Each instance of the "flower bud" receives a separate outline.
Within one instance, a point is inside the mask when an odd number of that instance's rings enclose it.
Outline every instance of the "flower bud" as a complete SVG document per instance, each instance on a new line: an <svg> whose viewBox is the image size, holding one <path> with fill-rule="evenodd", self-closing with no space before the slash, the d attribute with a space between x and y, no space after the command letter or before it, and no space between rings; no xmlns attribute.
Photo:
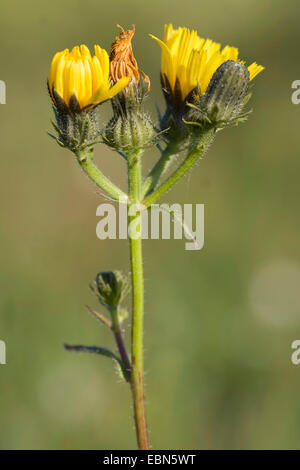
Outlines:
<svg viewBox="0 0 300 470"><path fill-rule="evenodd" d="M128 116L120 115L115 115L108 125L105 131L105 140L108 145L116 150L126 153L135 153L151 144L155 138L156 134L151 120L148 115L142 112L131 112L126 115Z"/></svg>
<svg viewBox="0 0 300 470"><path fill-rule="evenodd" d="M238 117L242 110L246 96L248 92L249 82L249 72L246 66L239 62L230 60L225 62L217 69L212 78L205 93L200 99L200 108L204 115L206 115L213 124L222 123L220 122L228 123Z"/></svg>
<svg viewBox="0 0 300 470"><path fill-rule="evenodd" d="M106 272L102 272L97 274L96 278L95 291L101 304L109 309L117 307L121 300L127 287L125 279L120 271L110 271Z"/></svg>

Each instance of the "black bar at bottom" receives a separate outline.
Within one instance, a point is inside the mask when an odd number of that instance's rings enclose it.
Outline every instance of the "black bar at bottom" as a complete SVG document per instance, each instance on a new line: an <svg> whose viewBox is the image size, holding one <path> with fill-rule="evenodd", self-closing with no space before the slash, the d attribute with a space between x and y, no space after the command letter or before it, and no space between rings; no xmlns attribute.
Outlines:
<svg viewBox="0 0 300 470"><path fill-rule="evenodd" d="M145 451L113 450L109 451L103 450L35 450L0 450L0 460L5 459L11 464L16 464L20 461L22 465L28 465L32 468L36 467L40 469L46 462L48 466L66 465L73 470L77 468L82 469L95 469L99 467L106 468L104 467L121 465L125 468L138 468L142 466L156 466L161 465L165 466L176 465L190 466L191 465L203 465L206 458L210 462L224 464L224 460L228 457L230 463L238 462L243 463L246 459L248 464L257 460L261 461L261 454L268 454L269 462L275 456L277 464L282 451L257 451L209 450L180 450L176 451L156 450ZM284 462L287 462L286 455L283 455Z"/></svg>

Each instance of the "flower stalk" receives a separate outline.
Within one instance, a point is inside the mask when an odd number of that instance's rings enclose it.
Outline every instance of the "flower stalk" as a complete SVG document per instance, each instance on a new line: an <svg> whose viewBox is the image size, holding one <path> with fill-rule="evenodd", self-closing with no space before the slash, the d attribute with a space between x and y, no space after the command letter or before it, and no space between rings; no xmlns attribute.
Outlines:
<svg viewBox="0 0 300 470"><path fill-rule="evenodd" d="M131 346L131 357L132 367L131 382L134 410L134 414L137 438L139 449L144 450L149 449L149 445L145 407L144 378L143 342L144 302L144 289L143 268L142 249L141 226L141 216L139 208L141 197L142 180L141 169L141 156L139 153L128 156L128 178L129 198L128 223L132 230L129 235L130 253L132 292L132 323Z"/></svg>
<svg viewBox="0 0 300 470"><path fill-rule="evenodd" d="M118 308L114 307L111 311L112 323L112 330L114 334L116 343L125 372L125 377L128 382L131 383L131 364L130 360L128 356L121 329L118 312Z"/></svg>
<svg viewBox="0 0 300 470"><path fill-rule="evenodd" d="M170 142L164 150L160 158L156 163L145 180L142 187L142 191L143 197L145 197L152 193L159 181L162 176L164 175L168 168L179 153L180 151L180 147L177 141L173 142Z"/></svg>
<svg viewBox="0 0 300 470"><path fill-rule="evenodd" d="M205 152L211 143L215 134L215 130L210 128L202 133L201 137L192 143L190 150L188 154L184 160L175 171L171 174L167 180L148 196L143 200L143 205L147 208L149 207L157 201L168 191L187 173L200 157L202 157Z"/></svg>
<svg viewBox="0 0 300 470"><path fill-rule="evenodd" d="M113 199L117 201L121 200L125 202L128 198L127 194L122 191L118 186L111 182L111 180L102 173L93 162L91 157L91 153L85 150L77 153L77 159L80 166L85 173L96 185Z"/></svg>

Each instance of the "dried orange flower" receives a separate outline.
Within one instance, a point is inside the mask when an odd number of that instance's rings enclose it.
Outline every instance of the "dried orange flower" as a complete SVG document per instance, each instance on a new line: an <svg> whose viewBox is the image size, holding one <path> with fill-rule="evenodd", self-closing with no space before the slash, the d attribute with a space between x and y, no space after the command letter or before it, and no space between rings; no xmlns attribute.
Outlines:
<svg viewBox="0 0 300 470"><path fill-rule="evenodd" d="M119 25L117 25L121 30L120 34L116 38L111 47L110 60L110 76L114 83L115 83L123 77L130 77L130 81L138 83L140 79L140 73L144 79L148 84L149 89L150 87L150 80L148 76L142 71L138 67L137 62L133 54L131 41L135 33L135 27L133 24L133 29L126 31Z"/></svg>

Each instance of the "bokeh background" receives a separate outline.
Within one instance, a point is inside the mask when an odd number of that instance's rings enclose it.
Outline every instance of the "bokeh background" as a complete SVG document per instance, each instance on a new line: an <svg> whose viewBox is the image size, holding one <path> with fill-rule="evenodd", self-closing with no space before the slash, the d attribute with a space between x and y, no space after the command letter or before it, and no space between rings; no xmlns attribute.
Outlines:
<svg viewBox="0 0 300 470"><path fill-rule="evenodd" d="M101 241L96 238L96 208L104 199L83 175L69 152L60 148L47 136L52 112L46 89L46 79L51 58L56 51L82 43L92 47L96 42L108 49L117 32L116 23L128 27L135 23L134 51L140 66L152 79L152 89L149 110L155 114L154 102L163 105L159 82L160 50L147 33L161 36L165 22L197 29L200 35L239 47L242 58L264 64L266 69L256 80L254 95L251 102L254 112L246 124L220 133L206 158L165 197L163 201L205 204L205 247L200 251L185 251L183 241L146 241L144 245L146 289L145 353L148 415L152 445L157 449L225 449L298 448L300 440L300 368L291 363L291 342L300 337L299 172L299 108L291 103L291 83L300 77L299 54L299 24L300 6L298 0L229 0L115 1L110 3L93 0L1 1L0 26L0 79L7 83L7 105L0 105L0 194L1 216L0 248L1 252L0 338L7 344L7 365L0 365L0 448L5 449L130 449L136 447L128 386L121 382L109 360L97 356L66 353L62 346L64 342L90 344L114 347L111 336L85 310L85 303L98 306L87 286L98 271L116 268L129 272L127 241ZM112 179L126 188L125 166L120 157L99 146L96 152L97 163ZM149 152L144 156L145 172L149 169L157 154ZM110 116L110 105L105 104L102 111L104 120Z"/></svg>

